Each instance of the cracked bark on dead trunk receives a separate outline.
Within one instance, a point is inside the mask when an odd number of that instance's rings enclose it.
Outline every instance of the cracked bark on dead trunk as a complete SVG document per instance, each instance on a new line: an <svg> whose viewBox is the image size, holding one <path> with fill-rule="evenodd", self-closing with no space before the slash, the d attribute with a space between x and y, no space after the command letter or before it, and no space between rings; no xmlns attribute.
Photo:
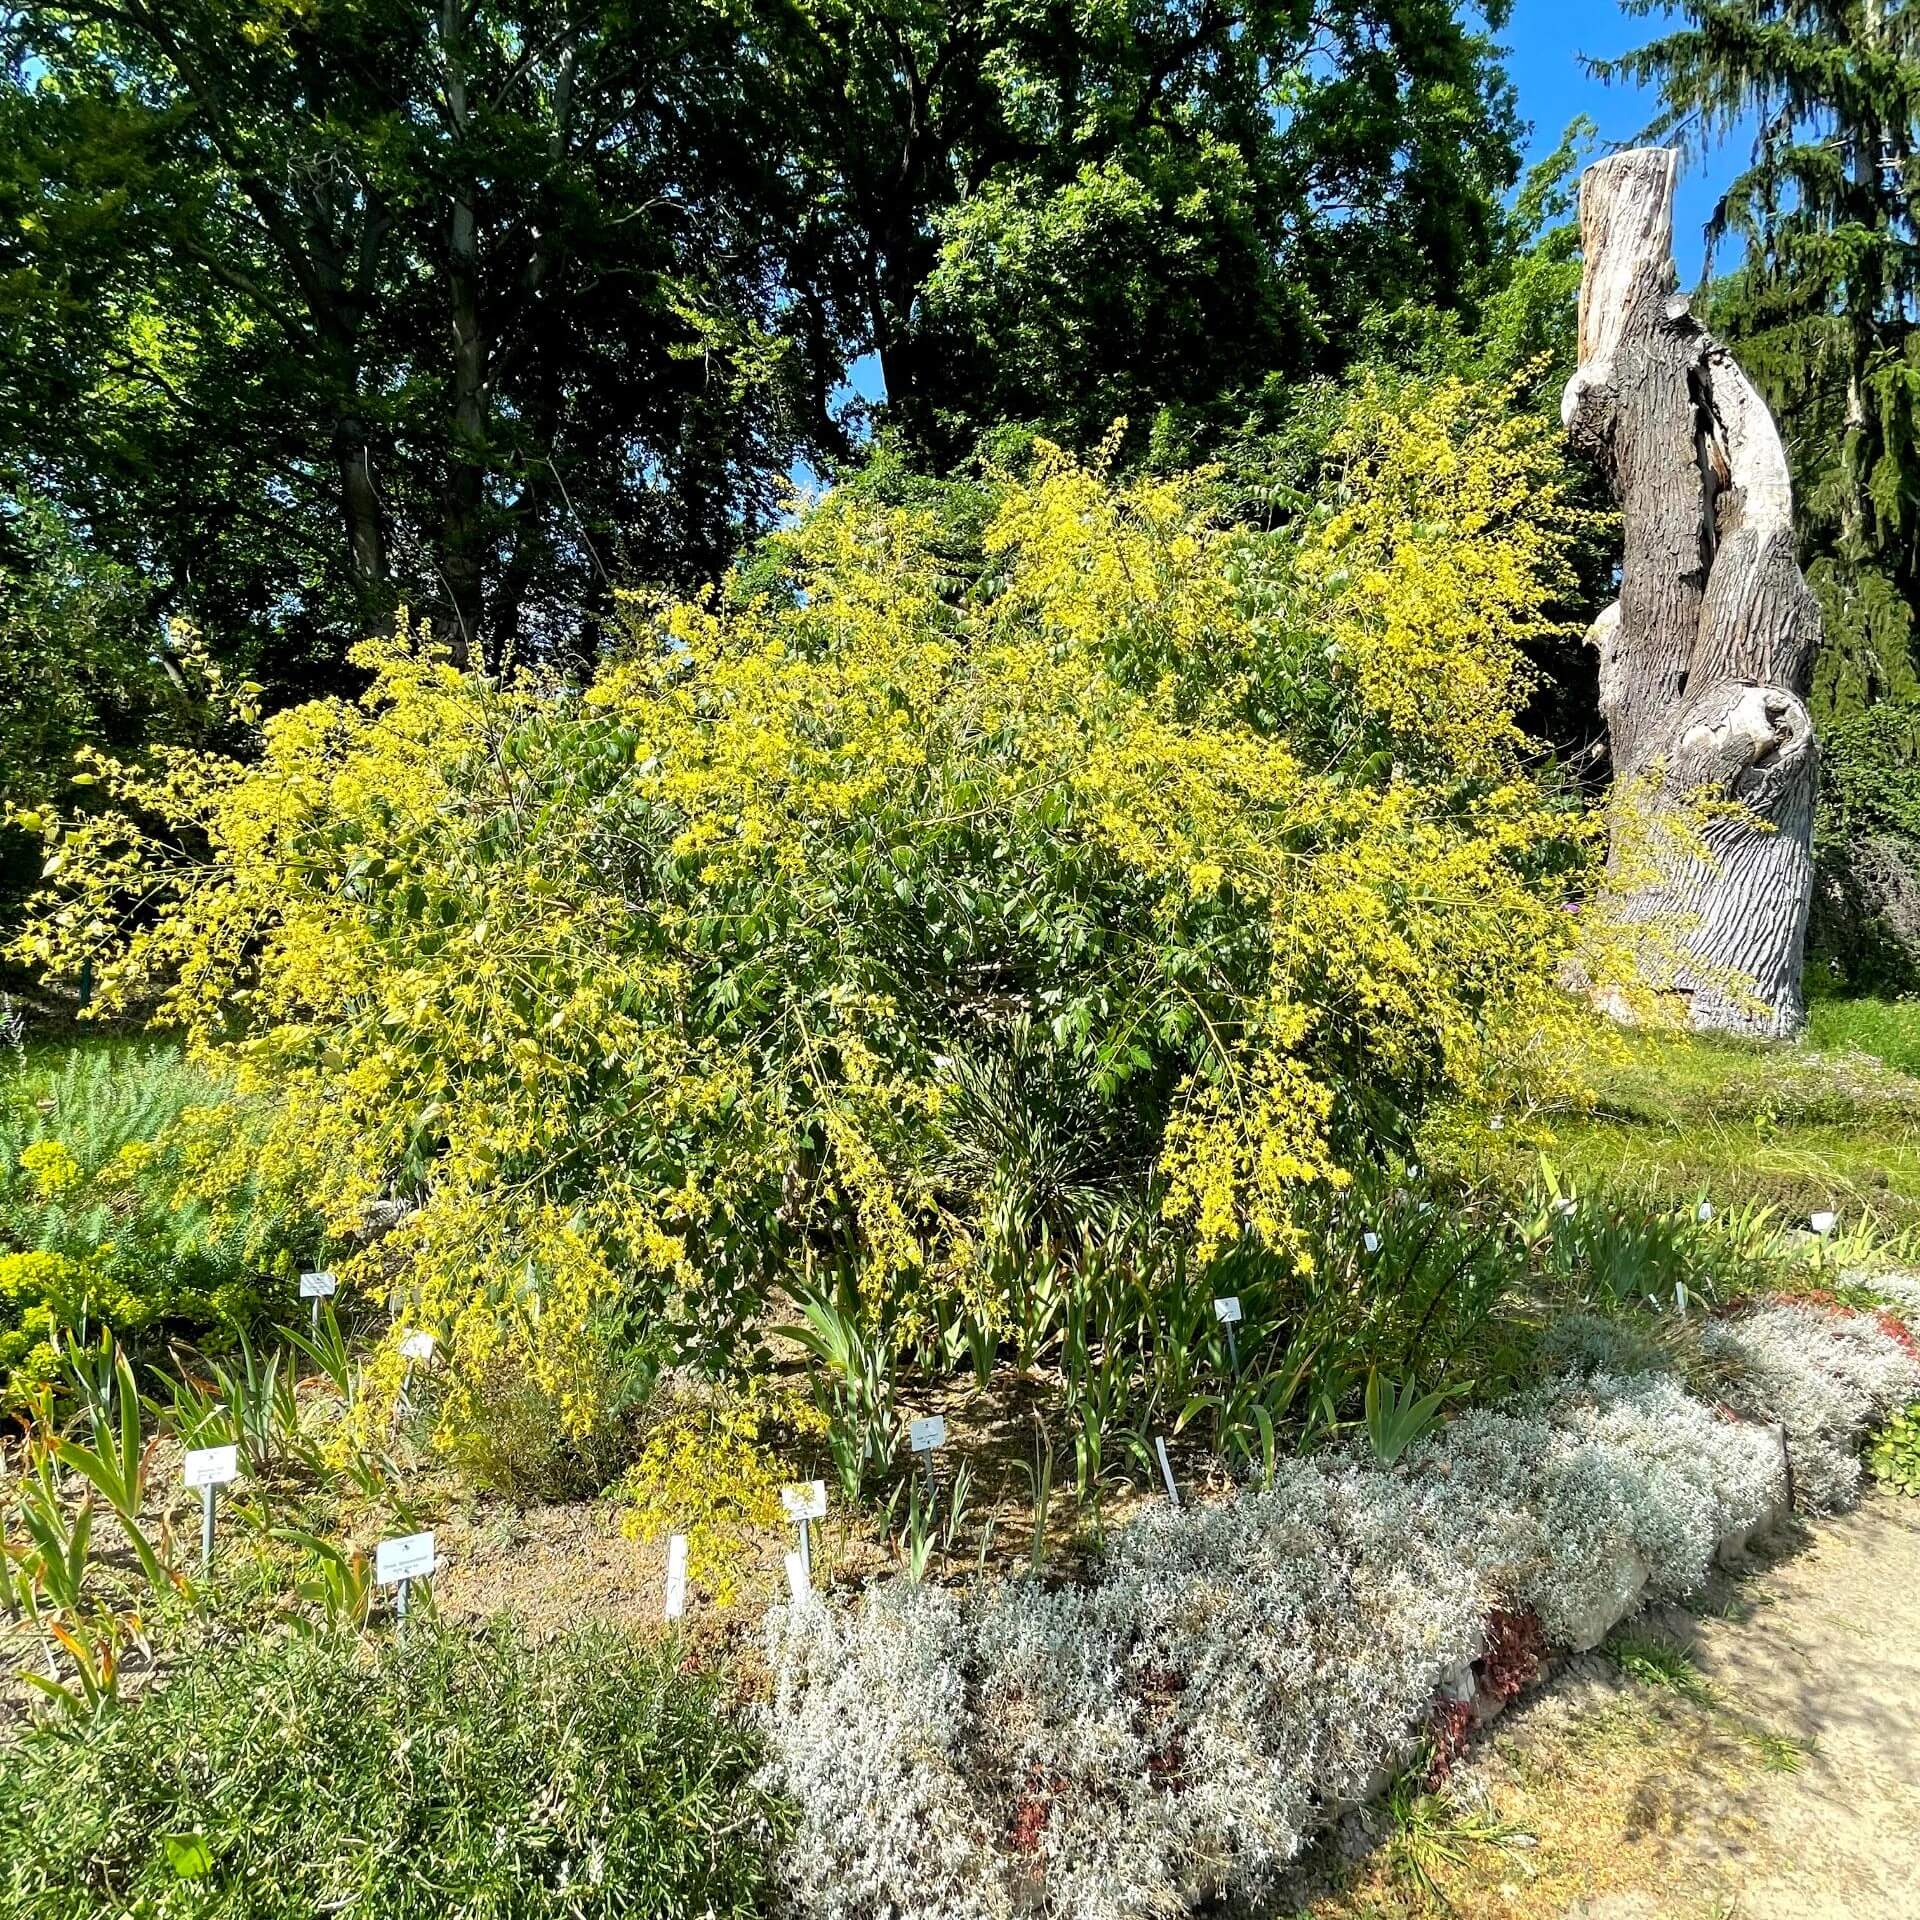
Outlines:
<svg viewBox="0 0 1920 1920"><path fill-rule="evenodd" d="M1626 1018L1652 1001L1693 1027L1790 1036L1804 1023L1801 977L1811 881L1811 824L1817 747L1805 700L1820 616L1794 558L1790 487L1783 445L1767 408L1728 352L1692 317L1670 260L1675 153L1645 148L1615 155L1586 170L1581 187L1580 363L1563 396L1562 416L1575 447L1600 468L1622 510L1625 544L1620 596L1592 627L1616 783L1611 874L1616 904L1633 935L1634 981L1599 984L1601 1002Z"/></svg>

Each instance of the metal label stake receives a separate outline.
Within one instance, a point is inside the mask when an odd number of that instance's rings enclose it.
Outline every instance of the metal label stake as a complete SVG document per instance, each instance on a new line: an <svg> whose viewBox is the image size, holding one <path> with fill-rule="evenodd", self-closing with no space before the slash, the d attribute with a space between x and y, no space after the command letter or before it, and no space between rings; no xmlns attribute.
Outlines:
<svg viewBox="0 0 1920 1920"><path fill-rule="evenodd" d="M375 1575L377 1585L395 1587L394 1611L397 1619L402 1622L407 1618L411 1580L431 1576L436 1564L435 1534L430 1530L380 1542L376 1548Z"/></svg>
<svg viewBox="0 0 1920 1920"><path fill-rule="evenodd" d="M299 1281L300 1296L311 1301L311 1325L313 1334L317 1340L320 1324L321 1301L334 1295L337 1289L337 1276L329 1269L301 1273Z"/></svg>
<svg viewBox="0 0 1920 1920"><path fill-rule="evenodd" d="M237 1479L237 1443L189 1451L183 1456L183 1479L188 1488L198 1488L202 1494L201 1571L204 1576L210 1569L214 1553L217 1489Z"/></svg>
<svg viewBox="0 0 1920 1920"><path fill-rule="evenodd" d="M1177 1511L1181 1506L1181 1500L1169 1458L1164 1438L1156 1436L1155 1448L1170 1504Z"/></svg>
<svg viewBox="0 0 1920 1920"><path fill-rule="evenodd" d="M684 1534L673 1534L668 1541L665 1604L665 1617L669 1622L678 1621L684 1616L686 1608L688 1540Z"/></svg>
<svg viewBox="0 0 1920 1920"><path fill-rule="evenodd" d="M935 1493L933 1458L936 1451L945 1444L948 1433L944 1416L932 1415L910 1421L909 1434L911 1450L922 1466L927 1494L931 1500Z"/></svg>
<svg viewBox="0 0 1920 1920"><path fill-rule="evenodd" d="M824 1481L790 1484L782 1488L781 1498L783 1506L789 1517L797 1523L799 1532L798 1568L807 1586L811 1586L812 1568L810 1526L812 1521L824 1518L827 1510L827 1495Z"/></svg>
<svg viewBox="0 0 1920 1920"><path fill-rule="evenodd" d="M1238 1369L1237 1345L1234 1326L1243 1318L1241 1303L1237 1296L1215 1297L1213 1304L1215 1313L1225 1332L1228 1344L1231 1370L1237 1375Z"/></svg>

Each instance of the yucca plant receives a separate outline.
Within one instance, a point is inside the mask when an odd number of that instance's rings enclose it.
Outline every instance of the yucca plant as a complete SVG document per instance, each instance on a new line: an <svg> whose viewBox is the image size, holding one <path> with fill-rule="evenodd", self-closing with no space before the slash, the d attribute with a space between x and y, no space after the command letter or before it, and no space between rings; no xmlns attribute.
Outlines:
<svg viewBox="0 0 1920 1920"><path fill-rule="evenodd" d="M1031 1536L1029 1550L1029 1571L1036 1578L1043 1572L1047 1550L1047 1532L1051 1511L1056 1465L1051 1437L1044 1424L1036 1418L1034 1459L1030 1466L1025 1462L1018 1463L1028 1480L1031 1512Z"/></svg>
<svg viewBox="0 0 1920 1920"><path fill-rule="evenodd" d="M318 1629L330 1632L354 1632L364 1628L370 1615L374 1594L371 1565L365 1552L342 1548L306 1530L285 1527L272 1529L273 1536L304 1551L307 1569L295 1576L295 1596L318 1613Z"/></svg>
<svg viewBox="0 0 1920 1920"><path fill-rule="evenodd" d="M1280 1435L1296 1417L1296 1407L1306 1405L1305 1393L1321 1353L1321 1341L1297 1339L1273 1364L1257 1363L1253 1371L1227 1380L1215 1391L1190 1397L1174 1427L1177 1434L1202 1415L1210 1416L1212 1450L1222 1459L1256 1476L1264 1484L1272 1479L1280 1448ZM1313 1440L1318 1422L1309 1404L1303 1419L1297 1419L1296 1446L1303 1451Z"/></svg>
<svg viewBox="0 0 1920 1920"><path fill-rule="evenodd" d="M118 1700L121 1648L117 1616L103 1612L87 1621L75 1616L63 1622L50 1622L47 1631L71 1662L74 1678L70 1683L53 1674L43 1674L29 1670L21 1672L20 1679L79 1719L95 1718Z"/></svg>
<svg viewBox="0 0 1920 1920"><path fill-rule="evenodd" d="M142 1403L129 1360L107 1335L99 1347L74 1354L69 1343L67 1376L80 1396L92 1443L62 1437L52 1449L60 1465L84 1478L111 1508L148 1582L156 1591L179 1582L163 1563L139 1521L146 1498L147 1473L159 1436L143 1432Z"/></svg>
<svg viewBox="0 0 1920 1920"><path fill-rule="evenodd" d="M209 1359L204 1362L211 1387L229 1422L227 1437L236 1443L248 1473L262 1479L274 1478L295 1466L312 1464L315 1450L303 1431L295 1378L286 1347L276 1345L262 1356L249 1337L242 1333L235 1360Z"/></svg>
<svg viewBox="0 0 1920 1920"><path fill-rule="evenodd" d="M357 1398L359 1367L331 1300L318 1302L320 1309L310 1330L291 1325L282 1329L284 1339L297 1352L313 1363L319 1376L327 1380L345 1404L351 1408Z"/></svg>
<svg viewBox="0 0 1920 1920"><path fill-rule="evenodd" d="M38 1622L47 1607L77 1616L86 1599L94 1508L90 1497L70 1505L63 1496L52 1449L30 1443L31 1457L19 1482L15 1513L22 1534L14 1536L10 1522L7 1536L0 1544L9 1568L9 1607L22 1618Z"/></svg>

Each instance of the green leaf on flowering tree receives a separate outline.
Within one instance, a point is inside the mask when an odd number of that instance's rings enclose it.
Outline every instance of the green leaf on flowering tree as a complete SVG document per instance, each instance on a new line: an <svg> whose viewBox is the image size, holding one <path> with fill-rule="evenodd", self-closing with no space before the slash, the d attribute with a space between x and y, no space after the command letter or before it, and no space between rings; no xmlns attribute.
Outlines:
<svg viewBox="0 0 1920 1920"><path fill-rule="evenodd" d="M197 1833L171 1833L164 1836L164 1845L169 1865L179 1879L188 1880L203 1878L211 1872L213 1862L211 1852L204 1837Z"/></svg>

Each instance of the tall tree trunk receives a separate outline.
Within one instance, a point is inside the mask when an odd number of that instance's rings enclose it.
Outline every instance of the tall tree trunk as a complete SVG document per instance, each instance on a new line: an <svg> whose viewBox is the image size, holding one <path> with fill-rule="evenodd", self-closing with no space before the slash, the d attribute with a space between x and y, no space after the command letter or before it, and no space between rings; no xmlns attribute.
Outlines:
<svg viewBox="0 0 1920 1920"><path fill-rule="evenodd" d="M334 424L333 451L340 478L341 502L351 579L364 621L387 615L387 572L383 525L377 489L372 476L371 455L365 423L351 412L341 414Z"/></svg>
<svg viewBox="0 0 1920 1920"><path fill-rule="evenodd" d="M1676 154L1648 148L1614 155L1587 170L1581 188L1580 364L1563 397L1562 416L1575 446L1605 474L1624 516L1625 550L1619 601L1600 616L1590 636L1600 648L1600 703L1608 727L1616 784L1611 872L1619 910L1633 935L1635 980L1602 984L1602 1001L1624 1015L1648 1003L1696 1028L1791 1036L1805 1019L1801 981L1811 881L1811 826L1817 746L1805 700L1820 616L1794 558L1791 495L1784 449L1766 406L1728 353L1691 316L1670 259Z"/></svg>
<svg viewBox="0 0 1920 1920"><path fill-rule="evenodd" d="M452 212L449 251L449 287L452 330L452 407L442 523L441 564L448 601L446 641L456 664L481 664L484 651L483 461L485 436L485 360L478 293L477 242L473 207L464 199L457 199Z"/></svg>
<svg viewBox="0 0 1920 1920"><path fill-rule="evenodd" d="M484 664L484 476L487 366L481 315L477 212L472 187L464 182L454 188L449 217L447 271L452 354L451 375L452 408L443 503L440 563L447 600L443 637L456 665ZM464 39L470 17L459 0L445 0L441 23L447 114L460 164L469 122Z"/></svg>

